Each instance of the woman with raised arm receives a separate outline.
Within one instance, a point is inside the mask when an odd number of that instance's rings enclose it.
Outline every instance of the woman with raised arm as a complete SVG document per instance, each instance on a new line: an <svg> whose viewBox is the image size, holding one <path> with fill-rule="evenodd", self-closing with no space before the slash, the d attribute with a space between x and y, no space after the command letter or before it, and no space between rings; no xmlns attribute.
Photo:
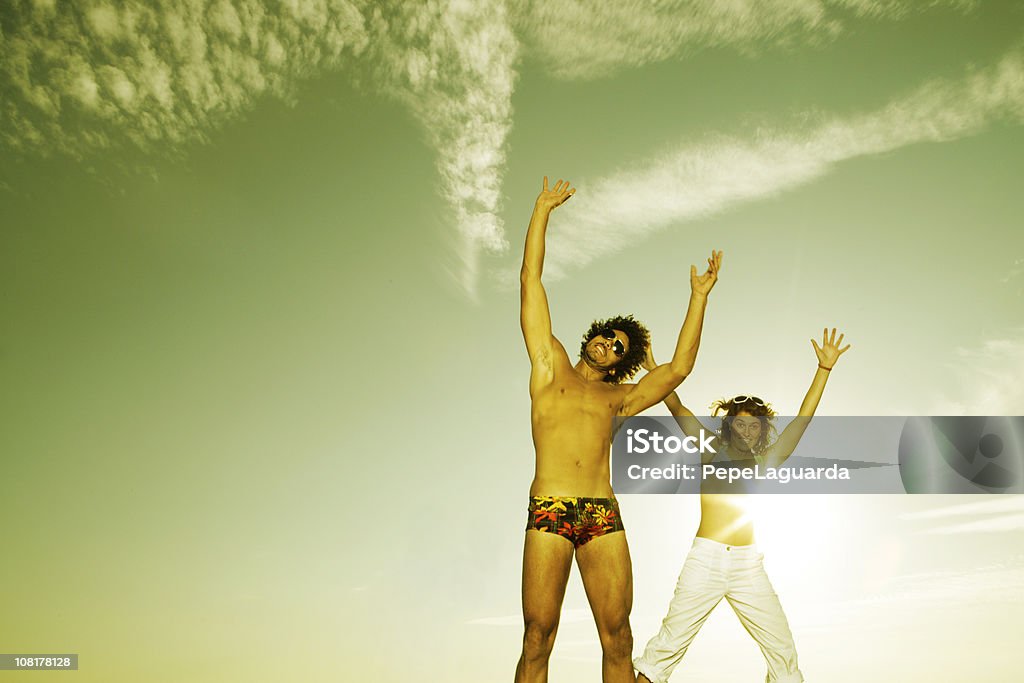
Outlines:
<svg viewBox="0 0 1024 683"><path fill-rule="evenodd" d="M762 556L754 542L753 522L742 506L743 495L701 492L701 520L696 537L679 576L676 589L660 631L648 643L642 656L634 660L638 683L666 683L713 609L725 598L762 651L768 667L766 682L802 683L794 641L785 614L764 569ZM837 360L850 346L840 348L844 335L825 329L821 345L811 339L818 361L816 372L797 416L776 439L773 421L776 413L768 403L756 397L742 395L712 404L714 417L724 412L714 448L718 455L705 455L706 463L720 456L729 461L755 461L772 468L782 464L792 453L814 415L830 373ZM703 426L673 391L664 401L685 434L698 437ZM643 367L656 367L650 347Z"/></svg>

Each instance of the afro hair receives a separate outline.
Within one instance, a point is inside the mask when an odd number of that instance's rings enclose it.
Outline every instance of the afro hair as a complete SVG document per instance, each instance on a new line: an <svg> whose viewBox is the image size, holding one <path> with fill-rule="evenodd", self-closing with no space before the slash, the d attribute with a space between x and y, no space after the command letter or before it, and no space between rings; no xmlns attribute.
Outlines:
<svg viewBox="0 0 1024 683"><path fill-rule="evenodd" d="M629 338L629 347L622 359L606 374L602 381L614 384L618 384L630 379L641 366L646 354L650 339L649 332L646 327L634 319L632 315L614 317L604 320L595 320L583 337L580 349L580 358L584 356L587 343L607 329L621 330Z"/></svg>

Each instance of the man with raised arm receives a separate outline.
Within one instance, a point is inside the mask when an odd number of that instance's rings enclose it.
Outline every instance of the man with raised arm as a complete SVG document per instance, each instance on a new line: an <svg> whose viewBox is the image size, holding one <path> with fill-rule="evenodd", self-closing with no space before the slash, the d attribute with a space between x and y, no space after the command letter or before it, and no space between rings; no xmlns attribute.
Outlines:
<svg viewBox="0 0 1024 683"><path fill-rule="evenodd" d="M569 572L574 553L596 623L603 652L602 670L605 683L632 682L630 613L632 602L632 575L628 549L617 502L611 489L609 463L613 418L634 415L663 400L690 373L696 357L708 295L717 280L723 254L714 251L702 276L691 266L691 292L687 311L671 362L653 368L638 384L624 384L644 362L649 337L646 329L629 315L594 322L583 338L577 363L573 364L562 344L553 336L547 297L541 279L549 214L575 193L568 182L558 181L550 190L545 176L527 232L521 276L521 325L531 363L530 383L532 433L536 455L524 549L522 594L525 632L515 678L516 683L547 681L548 660L553 646Z"/></svg>
<svg viewBox="0 0 1024 683"><path fill-rule="evenodd" d="M708 493L710 482L706 480L700 497L701 520L693 546L684 563L669 609L658 634L650 639L642 656L634 660L638 683L666 683L713 609L724 597L761 650L767 665L767 683L800 683L804 679L798 667L796 649L788 622L763 566L763 556L754 543L753 521L744 507L744 495ZM774 468L784 463L796 448L817 408L830 373L841 354L851 347L841 347L844 335L837 340L834 327L830 335L826 327L821 345L811 339L819 363L797 416L775 440L773 421L776 413L769 404L756 397L743 395L713 403L713 414L726 413L712 443L715 452L704 455L705 464L717 458L743 465L750 461ZM703 426L673 391L664 401L683 432L689 436L700 436ZM644 369L657 369L649 345Z"/></svg>

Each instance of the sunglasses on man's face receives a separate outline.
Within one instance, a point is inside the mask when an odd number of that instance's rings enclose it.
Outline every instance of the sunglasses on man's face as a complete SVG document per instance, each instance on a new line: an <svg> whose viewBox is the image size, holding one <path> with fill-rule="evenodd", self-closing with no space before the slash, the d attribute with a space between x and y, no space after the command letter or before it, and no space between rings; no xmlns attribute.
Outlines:
<svg viewBox="0 0 1024 683"><path fill-rule="evenodd" d="M612 349L615 354L620 357L624 356L625 350L624 346L621 341L617 339L615 333L611 329L607 329L600 332L601 337L607 340L615 340Z"/></svg>

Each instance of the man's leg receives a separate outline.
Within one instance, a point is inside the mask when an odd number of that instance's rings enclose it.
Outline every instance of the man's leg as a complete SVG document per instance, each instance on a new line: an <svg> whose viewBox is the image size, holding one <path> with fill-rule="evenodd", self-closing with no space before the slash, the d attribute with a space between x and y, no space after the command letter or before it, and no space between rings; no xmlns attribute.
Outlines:
<svg viewBox="0 0 1024 683"><path fill-rule="evenodd" d="M637 679L638 683L664 683L681 660L710 614L724 596L727 584L715 554L706 544L700 546L696 544L688 555L679 576L674 594L658 634L652 637L646 646L643 654L634 661L635 667L639 672Z"/></svg>
<svg viewBox="0 0 1024 683"><path fill-rule="evenodd" d="M780 602L763 568L761 554L732 582L732 587L726 597L744 627L758 644L765 658L768 668L766 683L801 683L804 679L798 667L796 648L790 628Z"/></svg>
<svg viewBox="0 0 1024 683"><path fill-rule="evenodd" d="M571 541L554 533L527 529L524 548L522 594L524 626L523 650L516 670L515 683L543 683L547 681L548 661L553 645L572 560L573 546Z"/></svg>
<svg viewBox="0 0 1024 683"><path fill-rule="evenodd" d="M593 539L577 549L576 559L597 627L603 652L602 669L604 683L633 683L634 679L631 659L632 641L629 619L632 603L632 569L625 532L613 532Z"/></svg>

